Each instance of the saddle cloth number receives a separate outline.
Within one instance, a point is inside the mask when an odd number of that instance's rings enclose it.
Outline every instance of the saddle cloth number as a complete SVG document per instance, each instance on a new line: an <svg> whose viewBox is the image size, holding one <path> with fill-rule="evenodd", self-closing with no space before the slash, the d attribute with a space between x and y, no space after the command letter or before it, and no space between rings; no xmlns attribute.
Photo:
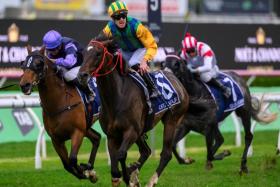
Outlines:
<svg viewBox="0 0 280 187"><path fill-rule="evenodd" d="M233 101L236 102L237 100L237 95L234 88L234 84L232 80L227 77L225 77L222 79L222 83L223 81L224 85L227 85L228 82L230 84L231 94L232 92Z"/></svg>
<svg viewBox="0 0 280 187"><path fill-rule="evenodd" d="M156 84L159 88L160 87L163 97L168 100L172 97L174 93L170 86L167 84L163 82L164 77L163 76L161 73L159 73L155 75L156 80ZM161 80L163 81L160 81Z"/></svg>

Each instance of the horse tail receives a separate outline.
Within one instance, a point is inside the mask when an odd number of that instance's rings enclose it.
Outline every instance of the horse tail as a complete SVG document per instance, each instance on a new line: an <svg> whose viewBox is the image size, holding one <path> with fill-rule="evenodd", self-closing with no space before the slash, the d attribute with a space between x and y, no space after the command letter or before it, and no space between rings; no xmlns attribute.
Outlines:
<svg viewBox="0 0 280 187"><path fill-rule="evenodd" d="M277 118L277 113L269 113L263 110L265 106L263 101L264 95L263 95L260 100L256 97L251 97L251 101L252 115L253 119L260 123L262 125L266 125L276 120Z"/></svg>

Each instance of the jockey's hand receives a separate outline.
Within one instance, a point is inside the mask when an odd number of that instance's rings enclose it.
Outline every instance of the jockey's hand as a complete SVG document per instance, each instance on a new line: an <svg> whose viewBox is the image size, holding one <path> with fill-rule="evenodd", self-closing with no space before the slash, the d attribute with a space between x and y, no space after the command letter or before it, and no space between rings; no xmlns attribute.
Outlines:
<svg viewBox="0 0 280 187"><path fill-rule="evenodd" d="M149 67L147 63L148 63L147 60L143 59L140 64L139 69L140 74L142 75L148 72L149 71Z"/></svg>
<svg viewBox="0 0 280 187"><path fill-rule="evenodd" d="M190 63L189 65L188 63L187 67L190 71L192 73L199 73L198 69L197 68L193 68Z"/></svg>

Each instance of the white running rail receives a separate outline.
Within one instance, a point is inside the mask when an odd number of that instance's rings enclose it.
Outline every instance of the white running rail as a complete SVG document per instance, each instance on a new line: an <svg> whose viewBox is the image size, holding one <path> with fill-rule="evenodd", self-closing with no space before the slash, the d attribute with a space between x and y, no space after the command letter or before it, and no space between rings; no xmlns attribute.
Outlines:
<svg viewBox="0 0 280 187"><path fill-rule="evenodd" d="M33 119L39 130L39 133L37 139L35 153L35 168L38 169L42 168L41 152L43 158L46 158L46 143L44 134L45 130L43 125L36 114L35 113L32 109L34 107L40 107L40 102L38 94L33 94L29 96L22 95L18 94L10 94L6 95L0 95L0 108L26 108L28 112Z"/></svg>

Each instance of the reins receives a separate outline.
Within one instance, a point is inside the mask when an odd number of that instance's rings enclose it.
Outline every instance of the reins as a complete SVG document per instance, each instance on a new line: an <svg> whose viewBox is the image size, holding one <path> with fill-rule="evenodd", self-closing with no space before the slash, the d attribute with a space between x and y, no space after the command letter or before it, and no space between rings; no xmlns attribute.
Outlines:
<svg viewBox="0 0 280 187"><path fill-rule="evenodd" d="M117 54L117 58L115 62L115 63L111 69L104 73L99 73L99 72L102 68L104 66L106 54L110 56L110 62L109 60L108 65L113 64L114 55L109 52L108 50L101 42L92 40L90 43L91 47L92 46L95 44L96 44L103 49L103 54L101 63L99 65L95 71L93 71L91 75L95 77L97 77L104 76L109 74L115 70L118 63L119 62L120 64L121 74L125 74L123 68L123 60L122 55L119 51Z"/></svg>

